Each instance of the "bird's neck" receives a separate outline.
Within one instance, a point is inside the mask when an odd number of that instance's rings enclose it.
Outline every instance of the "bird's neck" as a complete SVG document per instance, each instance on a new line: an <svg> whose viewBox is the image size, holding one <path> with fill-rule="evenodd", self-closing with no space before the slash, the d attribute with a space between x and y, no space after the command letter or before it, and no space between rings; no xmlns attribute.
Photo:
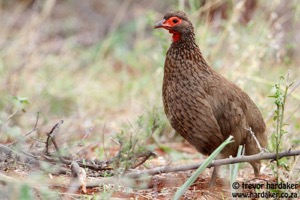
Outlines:
<svg viewBox="0 0 300 200"><path fill-rule="evenodd" d="M200 70L202 72L200 73L205 73L209 74L211 69L205 60L198 46L195 42L195 38L186 38L186 40L181 40L177 42L173 42L170 47L167 53L166 63L167 62L168 63L165 67L165 76L170 76L170 74L175 73L188 73L188 71Z"/></svg>
<svg viewBox="0 0 300 200"><path fill-rule="evenodd" d="M195 45L195 33L194 35L193 31L185 33L183 33L175 31L168 31L174 35L172 35L173 43L176 44L182 44L186 43L188 44L192 44L194 43Z"/></svg>
<svg viewBox="0 0 300 200"><path fill-rule="evenodd" d="M199 48L195 41L194 37L187 37L181 36L181 38L177 41L173 41L173 42L170 47L167 54L169 56L176 60L189 60L191 59L195 61L204 60L204 58L203 58Z"/></svg>

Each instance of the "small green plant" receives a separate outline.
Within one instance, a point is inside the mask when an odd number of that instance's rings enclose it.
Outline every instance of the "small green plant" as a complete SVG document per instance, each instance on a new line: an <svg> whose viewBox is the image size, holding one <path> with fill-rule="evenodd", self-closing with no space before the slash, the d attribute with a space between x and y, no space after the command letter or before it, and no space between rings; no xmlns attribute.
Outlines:
<svg viewBox="0 0 300 200"><path fill-rule="evenodd" d="M282 149L282 138L287 132L284 128L287 124L284 123L284 116L285 106L288 94L288 89L292 86L293 82L291 84L289 81L289 74L288 72L284 89L283 92L281 88L282 86L282 81L286 79L282 76L280 76L279 82L274 85L275 93L274 95L270 96L270 97L275 99L274 103L276 107L273 118L276 124L276 129L274 133L272 134L271 139L271 147L273 151L275 151L277 156L276 161L276 169L272 167L275 173L275 176L278 184L279 180L279 171L282 166L286 169L287 169L286 163L286 159L280 159L278 155L279 151L283 150Z"/></svg>
<svg viewBox="0 0 300 200"><path fill-rule="evenodd" d="M28 186L29 185L23 184L20 189L19 199L22 200L28 200L33 199L34 196L33 189Z"/></svg>
<svg viewBox="0 0 300 200"><path fill-rule="evenodd" d="M115 157L114 164L115 173L121 175L125 173L131 168L135 168L145 161L142 159L147 159L152 155L151 151L153 150L153 145L149 145L149 140L153 134L158 134L164 127L164 122L161 118L160 114L155 107L151 113L150 111L147 115L143 115L138 118L135 124L130 124L130 126L121 131L117 136L117 142L120 146L119 154Z"/></svg>
<svg viewBox="0 0 300 200"><path fill-rule="evenodd" d="M26 97L14 96L13 99L14 104L16 108L16 110L23 110L21 111L26 112L25 108L26 107L24 106L29 104L28 98Z"/></svg>
<svg viewBox="0 0 300 200"><path fill-rule="evenodd" d="M0 142L4 143L7 141L11 140L15 140L15 138L20 138L21 133L22 133L20 125L18 120L21 115L25 113L27 108L29 104L28 97L14 96L7 95L7 96L1 99L0 105L3 104L1 109L0 110Z"/></svg>

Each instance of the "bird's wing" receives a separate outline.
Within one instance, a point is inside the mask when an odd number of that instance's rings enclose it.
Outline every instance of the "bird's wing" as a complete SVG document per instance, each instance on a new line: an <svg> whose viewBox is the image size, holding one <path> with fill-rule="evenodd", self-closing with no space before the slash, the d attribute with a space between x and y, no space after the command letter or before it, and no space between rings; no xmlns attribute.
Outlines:
<svg viewBox="0 0 300 200"><path fill-rule="evenodd" d="M264 136L265 126L264 122L259 110L247 94L243 91L237 86L233 83L218 75L215 78L214 83L209 84L210 88L208 90L208 98L214 113L215 118L216 118L221 130L222 134L226 137L233 135L237 143L241 144L245 143L248 136L249 131L246 130L250 128L256 133L256 135L260 141L260 136ZM261 143L264 144L263 140Z"/></svg>
<svg viewBox="0 0 300 200"><path fill-rule="evenodd" d="M212 107L208 101L207 96L203 88L196 85L183 86L184 82L173 84L170 82L169 84L165 84L164 93L164 100L166 112L173 128L179 133L202 153L207 155L211 153L224 141L224 137L221 133L220 128L216 119L213 113Z"/></svg>

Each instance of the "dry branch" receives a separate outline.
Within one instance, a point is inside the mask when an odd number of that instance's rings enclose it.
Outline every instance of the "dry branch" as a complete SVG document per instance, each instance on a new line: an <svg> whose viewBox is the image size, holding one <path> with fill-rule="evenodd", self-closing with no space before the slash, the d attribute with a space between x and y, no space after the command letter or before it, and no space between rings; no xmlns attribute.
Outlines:
<svg viewBox="0 0 300 200"><path fill-rule="evenodd" d="M141 165L145 162L152 156L156 157L157 155L154 153L150 151L147 151L137 156L139 158L141 158L139 162L132 166L133 170L134 169Z"/></svg>
<svg viewBox="0 0 300 200"><path fill-rule="evenodd" d="M68 189L68 193L74 193L80 186L83 193L84 193L88 192L86 190L86 173L84 169L79 166L77 162L73 161L71 165L71 169L72 177L69 188Z"/></svg>
<svg viewBox="0 0 300 200"><path fill-rule="evenodd" d="M10 148L2 144L0 144L0 161L3 161L7 159L11 158L18 162L22 162L24 164L28 165L32 167L33 166L39 166L39 164L38 160L37 160L32 157L28 155L23 154L22 152L18 152L18 151L12 148Z"/></svg>
<svg viewBox="0 0 300 200"><path fill-rule="evenodd" d="M59 122L55 124L49 133L47 133L46 148L45 153L47 154L45 155L50 155L49 150L49 146L51 141L53 143L55 147L57 152L59 153L59 150L57 145L55 141L55 136L59 128L63 123L65 121L61 120Z"/></svg>
<svg viewBox="0 0 300 200"><path fill-rule="evenodd" d="M118 179L114 178L116 177L106 178L100 179L96 181L88 183L86 187L96 187L102 184L106 184L111 183L111 184L116 183L116 180L118 180L118 183L126 182L126 179L132 179L139 178L143 176L149 176L164 173L183 171L197 169L203 163L198 163L194 164L190 164L177 166L167 166L159 167L147 170L143 170L138 172L129 173L125 175L122 178ZM256 155L236 157L234 158L221 159L213 161L208 167L209 168L215 166L225 165L238 163L262 160L275 160L276 158L276 153L261 153ZM284 151L279 153L279 159L283 157L295 156L300 155L300 150L287 150L289 151ZM122 181L120 180L125 179Z"/></svg>
<svg viewBox="0 0 300 200"><path fill-rule="evenodd" d="M88 164L92 162L88 160L83 161L85 162L81 161L77 161L77 162L80 167L86 168L97 171L102 170L111 170L112 168L108 166L108 163L106 162L102 162L100 163ZM53 158L49 156L44 155L43 158L49 162L54 163L60 163L60 162L67 165L71 165L72 164L72 160L71 159L63 158L64 159L57 158Z"/></svg>
<svg viewBox="0 0 300 200"><path fill-rule="evenodd" d="M37 168L48 173L57 174L66 174L66 170L64 167L56 165L56 163L52 164L48 162L41 156L34 155L29 152L24 152L19 150L15 148L10 148L2 144L0 144L0 161L4 161L8 159L11 159L19 164L28 166L30 168ZM44 166L49 166L48 168L42 167Z"/></svg>

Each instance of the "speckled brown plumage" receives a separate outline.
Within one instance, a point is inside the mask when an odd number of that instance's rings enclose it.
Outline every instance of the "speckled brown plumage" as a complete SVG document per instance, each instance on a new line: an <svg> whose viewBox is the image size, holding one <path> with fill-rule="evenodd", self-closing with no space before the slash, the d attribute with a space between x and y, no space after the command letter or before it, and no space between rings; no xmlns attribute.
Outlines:
<svg viewBox="0 0 300 200"><path fill-rule="evenodd" d="M173 128L202 154L209 155L226 139L233 134L235 142L227 146L221 153L221 157L236 156L239 145L245 145L245 153L248 155L259 153L259 150L255 141L247 129L251 127L262 147L266 147L267 141L265 133L265 124L259 110L246 93L241 90L238 86L229 81L209 67L195 42L194 28L192 24L185 13L181 11L174 11L165 15L164 19L155 26L157 28L164 28L173 34L173 41L167 53L164 68L163 91L163 101L165 112ZM252 164L256 177L259 173L260 166L258 162L253 162Z"/></svg>

